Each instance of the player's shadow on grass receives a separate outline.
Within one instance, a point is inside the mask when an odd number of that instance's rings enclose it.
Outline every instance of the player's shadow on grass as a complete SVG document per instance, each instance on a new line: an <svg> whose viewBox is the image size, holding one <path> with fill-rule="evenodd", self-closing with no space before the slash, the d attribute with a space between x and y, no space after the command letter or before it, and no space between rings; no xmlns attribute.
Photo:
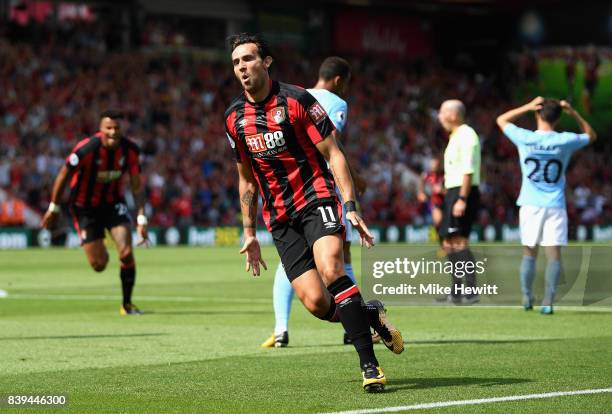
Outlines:
<svg viewBox="0 0 612 414"><path fill-rule="evenodd" d="M451 339L429 340L408 340L403 342L408 345L410 344L417 345L434 345L438 344L442 345L447 344L481 344L485 345L490 344L508 344L521 343L536 342L559 341L559 338L535 338L531 339Z"/></svg>
<svg viewBox="0 0 612 414"><path fill-rule="evenodd" d="M505 344L509 344L533 342L559 341L559 338L536 338L532 339L501 339L497 340L493 339L488 340L484 339L452 339L430 340L407 340L403 343L409 346L414 345L446 345L467 344L484 345ZM339 343L328 343L328 344L300 345L292 346L296 348L311 348L330 347L343 346Z"/></svg>
<svg viewBox="0 0 612 414"><path fill-rule="evenodd" d="M486 378L464 377L434 378L416 378L394 379L392 381L386 389L386 393L399 391L407 389L413 390L420 389L427 389L445 387L470 386L473 385L486 387L515 384L533 382L532 380L523 378Z"/></svg>
<svg viewBox="0 0 612 414"><path fill-rule="evenodd" d="M60 339L58 340L75 339L91 339L114 338L119 338L148 337L161 336L168 335L165 333L142 333L140 334L108 334L86 335L73 335L51 336L42 336L20 337L0 337L0 341L11 340L53 340Z"/></svg>

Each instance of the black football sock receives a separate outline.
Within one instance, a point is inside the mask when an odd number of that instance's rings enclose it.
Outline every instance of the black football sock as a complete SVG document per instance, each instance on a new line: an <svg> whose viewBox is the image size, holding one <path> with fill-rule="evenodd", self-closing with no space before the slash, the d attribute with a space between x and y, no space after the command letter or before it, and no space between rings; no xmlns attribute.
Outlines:
<svg viewBox="0 0 612 414"><path fill-rule="evenodd" d="M328 286L328 289L334 298L342 325L350 338L359 356L361 368L368 363L373 363L378 367L378 362L374 353L369 324L363 305L363 301L358 288L350 278L346 275L341 277Z"/></svg>
<svg viewBox="0 0 612 414"><path fill-rule="evenodd" d="M457 262L460 261L460 256L458 252L452 252L447 255L448 260L452 263L453 267L453 273L451 276L451 295L454 301L459 301L462 297L460 288L462 285L462 278L455 276L456 273L455 270L457 266Z"/></svg>
<svg viewBox="0 0 612 414"><path fill-rule="evenodd" d="M135 282L136 271L135 270L135 264L133 263L130 265L121 265L120 275L122 286L123 300L123 304L126 305L131 303L131 298L133 289Z"/></svg>
<svg viewBox="0 0 612 414"><path fill-rule="evenodd" d="M328 312L322 317L320 317L320 319L328 321L334 323L340 322L340 319L337 304L336 306L335 300L333 296L330 296L330 306Z"/></svg>
<svg viewBox="0 0 612 414"><path fill-rule="evenodd" d="M475 264L476 260L473 254L469 248L466 248L456 253L457 261L464 262L462 269L464 274L465 285L469 287L476 287L476 281ZM465 263L472 263L471 265L466 267ZM473 296L472 294L467 296Z"/></svg>

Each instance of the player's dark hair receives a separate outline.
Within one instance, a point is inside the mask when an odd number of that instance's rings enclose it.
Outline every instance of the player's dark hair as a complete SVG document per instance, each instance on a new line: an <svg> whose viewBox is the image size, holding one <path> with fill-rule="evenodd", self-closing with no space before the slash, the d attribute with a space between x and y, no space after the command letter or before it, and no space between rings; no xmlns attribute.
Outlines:
<svg viewBox="0 0 612 414"><path fill-rule="evenodd" d="M351 71L350 64L344 59L340 57L335 56L331 56L326 58L322 63L319 70L319 77L325 80L329 80L339 76L344 79L348 77Z"/></svg>
<svg viewBox="0 0 612 414"><path fill-rule="evenodd" d="M235 49L235 48L243 44L253 43L257 46L260 57L264 59L268 56L272 56L270 49L267 43L261 36L244 32L229 37L228 40L232 53Z"/></svg>
<svg viewBox="0 0 612 414"><path fill-rule="evenodd" d="M109 118L114 120L125 119L125 115L122 111L116 110L104 110L100 115L100 119Z"/></svg>
<svg viewBox="0 0 612 414"><path fill-rule="evenodd" d="M562 112L562 108L559 101L555 99L547 98L543 101L540 111L538 109L538 113L542 119L550 124L556 123L560 117Z"/></svg>

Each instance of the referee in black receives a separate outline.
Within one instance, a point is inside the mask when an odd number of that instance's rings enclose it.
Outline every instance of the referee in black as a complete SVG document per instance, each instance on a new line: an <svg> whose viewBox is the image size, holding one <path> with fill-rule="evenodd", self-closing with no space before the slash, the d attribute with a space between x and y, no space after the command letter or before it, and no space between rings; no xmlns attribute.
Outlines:
<svg viewBox="0 0 612 414"><path fill-rule="evenodd" d="M465 116L465 106L460 100L447 100L441 104L438 116L439 121L444 129L449 133L449 141L444 154L444 185L446 189L442 220L439 232L449 261L453 264L452 288L450 296L444 299L455 304L473 304L480 300L479 295L475 294L463 295L461 287L464 279L466 287L476 287L476 279L473 265L465 269L465 262L475 263L475 259L469 247L469 238L473 222L477 215L480 196L479 192L481 155L479 138L475 131L464 122Z"/></svg>

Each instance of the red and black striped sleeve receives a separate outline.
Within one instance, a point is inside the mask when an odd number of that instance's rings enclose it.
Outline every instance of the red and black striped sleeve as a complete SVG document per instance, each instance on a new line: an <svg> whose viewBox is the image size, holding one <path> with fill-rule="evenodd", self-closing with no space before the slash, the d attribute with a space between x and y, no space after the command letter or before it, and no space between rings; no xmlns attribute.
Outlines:
<svg viewBox="0 0 612 414"><path fill-rule="evenodd" d="M226 133L228 140L236 161L240 163L247 159L247 155L244 147L238 135L236 124L237 112L232 110L229 114L226 114L225 123L225 127Z"/></svg>
<svg viewBox="0 0 612 414"><path fill-rule="evenodd" d="M295 114L296 120L305 130L312 143L316 145L330 135L331 135L335 128L323 107L310 93L303 89L296 97Z"/></svg>
<svg viewBox="0 0 612 414"><path fill-rule="evenodd" d="M126 155L126 170L130 176L135 176L139 175L141 171L140 158L140 148L135 143L131 141L126 139L127 143L126 148L127 148Z"/></svg>
<svg viewBox="0 0 612 414"><path fill-rule="evenodd" d="M93 145L88 145L92 139L86 138L77 143L65 160L65 165L71 172L81 167L83 159L88 152L93 149Z"/></svg>
<svg viewBox="0 0 612 414"><path fill-rule="evenodd" d="M91 205L92 201L93 190L96 184L96 179L100 154L100 146L101 142L98 136L94 135L79 142L66 159L66 166L72 175L70 185L71 189L70 202L82 206L87 206Z"/></svg>

